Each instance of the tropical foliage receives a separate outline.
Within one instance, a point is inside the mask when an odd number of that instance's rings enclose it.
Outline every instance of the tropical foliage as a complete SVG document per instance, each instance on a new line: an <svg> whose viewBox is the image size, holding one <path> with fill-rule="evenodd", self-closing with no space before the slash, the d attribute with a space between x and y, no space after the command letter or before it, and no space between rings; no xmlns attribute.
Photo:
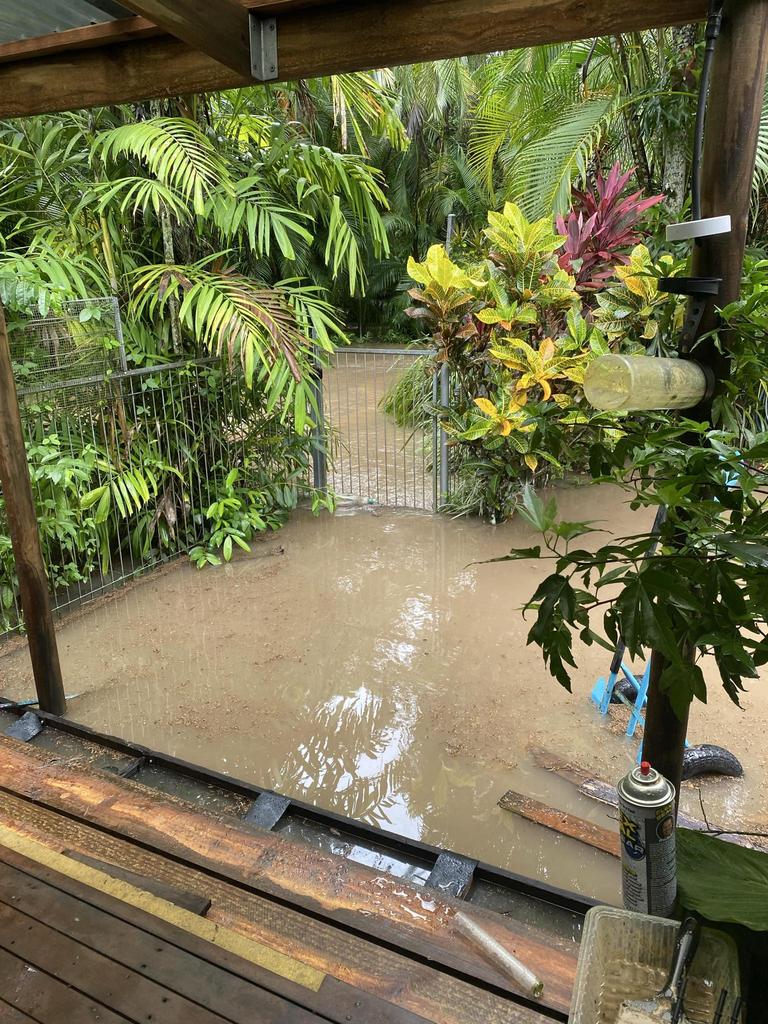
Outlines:
<svg viewBox="0 0 768 1024"><path fill-rule="evenodd" d="M490 211L480 248L462 255L463 267L452 261L442 246L432 245L423 264L411 259L407 268L418 286L409 292L415 304L405 312L428 326L438 362L448 362L456 385L449 409L441 410L444 426L453 438L451 451L454 485L446 507L453 512L479 512L497 521L514 513L526 485L587 468L589 438L596 429L609 449L621 435L617 418L593 412L584 402L583 385L586 369L593 358L614 348L635 352L647 340L675 327L680 316L678 299L659 291L648 251L642 244L627 252L627 247L636 239L634 210L651 206L632 195L627 231L616 233L617 242L610 254L615 279L593 278L591 288L580 288L562 264L570 260L567 236L554 231L552 217L530 222L515 204L507 202L501 212ZM404 422L415 422L414 406L403 408L401 397L409 386L413 395L429 387L430 375L421 364L398 387L386 406ZM627 180L615 170L611 179L611 203L619 196ZM420 413L425 419L432 407L422 400ZM659 266L666 273L669 269L663 257ZM583 205L583 193L574 200Z"/></svg>
<svg viewBox="0 0 768 1024"><path fill-rule="evenodd" d="M595 428L612 444L616 425L584 408L579 387L586 363L607 346L661 351L679 323L679 304L658 291L656 281L680 268L653 240L654 214L683 206L690 163L688 135L696 87L698 29L681 28L264 87L0 123L0 296L15 337L36 317L49 319L73 299L114 295L123 311L127 366L141 369L213 355L222 362L209 369L143 379L141 390L68 406L65 420L49 401L26 400L41 519L55 578L67 587L104 568L106 554L155 559L175 548L184 522L195 526L183 539L201 564L226 556L264 524L277 523L306 488L316 366L354 331L378 340L430 339L454 371L459 402L446 416L458 486L452 508L508 516L526 482L586 466L584 438ZM432 365L418 360L409 373L419 384L387 397L386 408L413 424L431 415ZM754 238L765 224L768 127L762 132L755 183ZM15 360L19 383L32 381L48 353L31 352ZM218 446L215 452L188 440L204 424ZM442 246L449 214L456 215L450 256ZM0 600L15 589L9 560ZM119 344L105 332L105 349Z"/></svg>
<svg viewBox="0 0 768 1024"><path fill-rule="evenodd" d="M600 643L612 651L621 636L631 659L652 648L664 658L660 686L681 718L693 699L707 702L707 683L701 666L704 655L712 657L727 695L737 704L747 684L768 661L768 590L766 586L768 506L765 499L768 432L765 428L765 397L768 294L768 266L762 260L750 266L744 296L723 310L724 328L739 327L729 382L714 406L712 422L690 421L657 413L622 420L620 438L609 448L595 432L589 442L589 471L596 481L610 480L627 492L632 507L665 513L656 519L659 529L613 539L594 550L580 541L598 528L592 523L561 521L554 500L543 500L527 487L522 513L544 537L544 545L512 552L511 558L549 558L555 570L542 582L527 606L537 614L528 641L538 644L553 675L568 689L574 663L573 636L585 644Z"/></svg>

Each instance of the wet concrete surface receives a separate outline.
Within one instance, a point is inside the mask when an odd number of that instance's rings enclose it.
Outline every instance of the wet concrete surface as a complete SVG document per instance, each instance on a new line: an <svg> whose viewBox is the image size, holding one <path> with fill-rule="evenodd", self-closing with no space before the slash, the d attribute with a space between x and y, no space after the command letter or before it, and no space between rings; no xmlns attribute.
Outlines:
<svg viewBox="0 0 768 1024"><path fill-rule="evenodd" d="M69 707L72 719L374 824L605 900L619 899L618 860L500 810L496 802L509 787L613 829L612 811L579 795L574 785L533 765L528 749L534 743L610 782L633 764L637 742L625 739L618 716L603 721L587 697L596 677L607 670L608 656L595 648L579 651L572 696L548 676L537 648L525 646L528 627L518 610L548 569L546 562L481 563L534 540L521 520L493 528L480 522L377 509L362 509L316 519L303 512L230 565L199 571L184 561L62 621L58 630L66 689L82 693ZM709 707L695 707L689 739L726 745L744 762L745 778L705 781L700 789L712 821L764 820L768 703L759 683L745 698L746 712L739 711L713 682ZM611 488L559 490L564 516L606 519L617 534L642 526ZM33 695L27 649L19 644L0 657L0 693L15 700ZM683 798L684 809L700 817L698 788L688 783Z"/></svg>

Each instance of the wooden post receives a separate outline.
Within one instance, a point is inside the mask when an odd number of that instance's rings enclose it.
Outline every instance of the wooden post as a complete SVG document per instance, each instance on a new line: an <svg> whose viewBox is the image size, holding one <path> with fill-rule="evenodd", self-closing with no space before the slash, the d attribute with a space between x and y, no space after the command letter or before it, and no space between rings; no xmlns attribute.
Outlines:
<svg viewBox="0 0 768 1024"><path fill-rule="evenodd" d="M0 304L0 478L16 566L37 695L41 709L53 714L62 715L67 711L53 621L47 576L44 565L31 486L4 314Z"/></svg>
<svg viewBox="0 0 768 1024"><path fill-rule="evenodd" d="M731 234L706 238L695 246L692 263L692 275L722 277L719 295L708 302L698 333L702 335L717 325L717 309L739 298L758 134L768 62L768 0L725 0L721 31L714 55L702 166L702 217L731 214L732 228ZM658 652L653 651L642 756L670 780L679 792L688 714L679 720L658 683L665 661ZM711 366L719 382L726 378L729 371L727 355L720 355L712 344L697 346L695 359ZM711 406L699 411L704 419L709 416Z"/></svg>

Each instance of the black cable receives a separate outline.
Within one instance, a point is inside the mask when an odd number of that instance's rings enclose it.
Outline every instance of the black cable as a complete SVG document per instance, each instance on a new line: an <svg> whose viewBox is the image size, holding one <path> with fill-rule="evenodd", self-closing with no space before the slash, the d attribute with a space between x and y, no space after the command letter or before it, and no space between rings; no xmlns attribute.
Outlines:
<svg viewBox="0 0 768 1024"><path fill-rule="evenodd" d="M701 161L703 148L706 112L712 61L716 40L720 31L722 20L722 3L715 0L710 0L705 37L706 41L700 80L694 134L691 195L692 199L692 220L701 220Z"/></svg>

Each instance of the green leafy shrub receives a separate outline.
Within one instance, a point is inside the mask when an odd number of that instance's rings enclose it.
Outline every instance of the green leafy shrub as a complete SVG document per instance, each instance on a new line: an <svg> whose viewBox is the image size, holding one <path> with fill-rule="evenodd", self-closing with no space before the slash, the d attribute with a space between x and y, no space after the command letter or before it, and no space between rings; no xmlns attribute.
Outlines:
<svg viewBox="0 0 768 1024"><path fill-rule="evenodd" d="M657 277L675 270L666 258L654 266L645 246L636 246L604 290L581 295L575 288L575 279L560 266L565 237L553 231L549 217L531 223L514 203L506 203L502 212L490 212L482 246L464 268L453 262L441 246L431 246L424 263L409 261L409 271L420 286L410 291L415 303L408 314L425 322L438 352L432 365L417 366L386 397L382 407L401 423L425 426L435 409L431 394L435 363L449 363L454 389L449 409L438 409L445 430L451 435L450 456L453 485L445 508L455 513L477 512L498 521L515 513L525 484L587 469L589 446L596 430L609 448L622 435L619 419L611 414L595 414L583 401L583 379L590 361L612 349L637 351L644 341L658 341L675 328L680 318L680 300L658 291Z"/></svg>

